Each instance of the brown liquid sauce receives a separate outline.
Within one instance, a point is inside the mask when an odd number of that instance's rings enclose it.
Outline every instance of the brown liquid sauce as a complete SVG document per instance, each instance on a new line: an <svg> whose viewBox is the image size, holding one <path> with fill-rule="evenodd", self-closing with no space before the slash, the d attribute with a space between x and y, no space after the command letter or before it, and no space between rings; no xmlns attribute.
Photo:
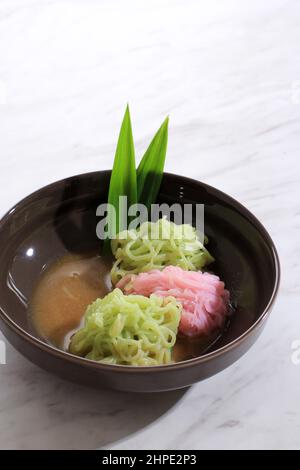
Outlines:
<svg viewBox="0 0 300 470"><path fill-rule="evenodd" d="M111 289L110 277L111 261L104 260L99 256L90 256L86 257L75 255L68 255L53 263L43 274L35 290L31 304L31 316L34 327L43 338L58 347L67 350L72 334L81 327L82 320L87 307L91 302L100 297L104 297Z"/></svg>
<svg viewBox="0 0 300 470"><path fill-rule="evenodd" d="M71 336L82 326L82 322L87 306L96 299L104 297L112 288L110 277L110 272L112 265L111 259L104 259L99 256L67 255L51 265L42 275L33 295L31 303L31 319L34 327L41 337L51 344L66 351L69 346ZM173 361L178 362L197 357L207 352L220 336L220 331L208 337L190 338L177 336L177 341L173 349Z"/></svg>
<svg viewBox="0 0 300 470"><path fill-rule="evenodd" d="M221 331L217 331L209 336L204 336L192 338L182 337L181 338L180 333L177 337L176 343L173 349L172 357L175 362L178 362L198 357L208 352L215 342L219 339L221 335Z"/></svg>

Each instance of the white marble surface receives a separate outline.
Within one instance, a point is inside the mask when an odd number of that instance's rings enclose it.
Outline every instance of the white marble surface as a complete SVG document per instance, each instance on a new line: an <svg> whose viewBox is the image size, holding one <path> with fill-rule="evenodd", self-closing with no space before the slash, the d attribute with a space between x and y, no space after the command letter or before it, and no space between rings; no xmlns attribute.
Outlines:
<svg viewBox="0 0 300 470"><path fill-rule="evenodd" d="M299 296L299 225L300 67L299 53L300 35L300 2L291 0L211 1L197 0L105 1L0 0L0 210L2 214L21 198L41 186L72 174L107 168L111 166L118 129L126 101L130 102L138 155L166 114L170 114L170 139L167 170L204 180L239 199L262 220L277 244L282 264L282 281L280 294L264 334L246 356L229 369L187 391L151 396L141 396L89 390L66 383L37 368L7 345L7 365L0 365L0 448L190 448L205 449L228 448L300 448L300 366L292 363L292 342L300 337Z"/></svg>

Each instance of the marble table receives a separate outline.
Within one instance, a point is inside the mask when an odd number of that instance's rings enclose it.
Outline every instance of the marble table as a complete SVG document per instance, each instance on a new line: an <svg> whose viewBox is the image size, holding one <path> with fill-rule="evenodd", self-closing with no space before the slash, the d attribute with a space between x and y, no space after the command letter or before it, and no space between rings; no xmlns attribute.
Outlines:
<svg viewBox="0 0 300 470"><path fill-rule="evenodd" d="M245 204L266 226L278 247L282 265L282 280L280 294L264 333L249 353L233 366L212 378L187 390L154 395L134 395L91 390L65 382L39 369L6 344L6 365L0 365L0 449L80 448L251 449L300 448L300 356L295 349L300 339L299 295L300 167L299 151L300 141L300 3L292 0L205 1L201 0L102 1L84 0L0 0L0 213L4 214L17 201L39 187L69 175L111 167L119 125L126 102L130 102L137 153L141 155L151 136L166 115L170 114L170 135L166 170L200 179L225 191Z"/></svg>

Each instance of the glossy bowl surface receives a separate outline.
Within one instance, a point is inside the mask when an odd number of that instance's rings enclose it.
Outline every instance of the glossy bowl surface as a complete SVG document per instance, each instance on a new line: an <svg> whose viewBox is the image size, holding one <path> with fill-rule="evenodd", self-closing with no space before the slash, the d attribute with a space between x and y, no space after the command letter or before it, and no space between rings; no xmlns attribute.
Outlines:
<svg viewBox="0 0 300 470"><path fill-rule="evenodd" d="M56 259L67 253L91 251L100 246L94 229L99 219L96 215L96 207L107 199L110 171L100 171L71 177L51 184L35 192L15 205L0 221L0 327L7 338L21 353L40 366L60 376L83 384L138 392L170 390L185 387L210 376L229 366L243 355L257 339L265 324L276 296L279 284L279 261L273 242L261 223L243 206L222 192L201 182L172 174L164 175L158 202L200 203L205 205L205 231L210 240L209 248L216 259L214 270L225 282L237 307L228 330L206 355L180 363L153 367L138 367L105 365L71 355L46 343L31 326L28 315L28 302L43 270Z"/></svg>

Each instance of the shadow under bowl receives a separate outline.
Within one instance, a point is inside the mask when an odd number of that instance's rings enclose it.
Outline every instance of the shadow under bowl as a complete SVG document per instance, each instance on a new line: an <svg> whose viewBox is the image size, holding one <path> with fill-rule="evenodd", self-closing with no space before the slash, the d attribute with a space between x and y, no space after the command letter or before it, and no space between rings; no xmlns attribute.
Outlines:
<svg viewBox="0 0 300 470"><path fill-rule="evenodd" d="M200 182L173 174L164 174L158 202L204 204L205 210L205 232L210 241L209 249L216 259L213 269L225 283L236 309L229 327L207 353L199 357L175 364L151 367L140 367L107 365L74 356L47 344L32 327L28 313L28 303L41 274L47 266L65 254L96 250L101 245L94 229L100 218L96 216L96 208L101 203L106 202L110 176L110 171L100 171L71 177L51 184L35 192L18 203L4 216L0 223L0 327L9 342L25 356L38 365L62 377L82 384L138 392L161 391L182 388L209 377L229 366L242 356L256 340L264 326L276 296L279 284L279 260L272 240L262 225L246 208L230 197L216 189Z"/></svg>

